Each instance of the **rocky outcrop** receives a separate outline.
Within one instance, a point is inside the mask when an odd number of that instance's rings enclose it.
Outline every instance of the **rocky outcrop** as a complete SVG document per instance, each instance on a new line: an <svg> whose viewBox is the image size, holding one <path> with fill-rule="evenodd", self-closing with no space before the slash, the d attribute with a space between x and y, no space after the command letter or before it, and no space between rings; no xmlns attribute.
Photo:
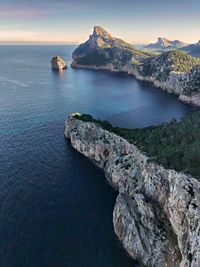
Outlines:
<svg viewBox="0 0 200 267"><path fill-rule="evenodd" d="M67 66L64 60L58 56L54 56L56 57L53 57L51 61L51 65L53 70L60 70L67 69Z"/></svg>
<svg viewBox="0 0 200 267"><path fill-rule="evenodd" d="M106 31L97 25L94 29L93 33L86 42L80 45L73 53L72 67L81 68L85 68L107 70L114 72L124 72L134 76L137 79L151 82L155 86L160 88L170 93L178 95L180 100L190 104L200 106L199 100L200 96L200 86L199 82L200 78L200 60L189 55L181 51L176 50L168 51L160 55L153 55L143 51L134 48L129 44L120 39L113 37ZM192 87L194 79L197 83Z"/></svg>
<svg viewBox="0 0 200 267"><path fill-rule="evenodd" d="M70 141L73 147L93 162L100 168L104 170L108 182L119 192L113 212L113 221L115 232L122 243L124 247L133 258L139 260L144 266L165 267L200 267L200 183L192 177L172 170L168 170L161 166L153 162L135 146L124 139L114 134L103 129L91 122L84 122L70 115L65 123L65 135Z"/></svg>
<svg viewBox="0 0 200 267"><path fill-rule="evenodd" d="M153 83L154 86L160 88L165 91L179 96L179 99L187 104L188 104L200 107L200 65L195 65L195 60L193 67L191 62L191 69L187 71L183 72L174 70L173 69L169 71L169 66L165 65L165 60L163 60L164 64L159 63L160 59L166 55L177 53L177 51L170 51L165 54L152 58L145 60L149 62L144 64L136 67L132 66L133 67L127 69L127 73L133 76L139 80L147 81ZM170 58L166 60L166 61L170 61ZM152 71L153 67L155 69Z"/></svg>
<svg viewBox="0 0 200 267"><path fill-rule="evenodd" d="M118 38L112 36L105 30L99 26L95 26L92 35L90 35L88 40L84 43L79 45L75 50L72 55L73 59L71 66L74 67L89 67L103 69L115 69L120 72L123 67L128 65L134 60L138 62L142 59L150 55L149 53L143 52L136 49L130 44Z"/></svg>

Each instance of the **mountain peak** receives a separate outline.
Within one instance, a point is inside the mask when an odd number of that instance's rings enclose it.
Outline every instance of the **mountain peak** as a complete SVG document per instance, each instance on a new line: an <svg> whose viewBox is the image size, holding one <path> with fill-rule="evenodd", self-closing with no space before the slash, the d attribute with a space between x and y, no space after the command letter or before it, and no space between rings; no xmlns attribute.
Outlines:
<svg viewBox="0 0 200 267"><path fill-rule="evenodd" d="M146 46L145 47L145 48L160 49L169 49L178 48L188 45L183 42L179 40L170 40L165 38L159 37L158 38L156 43L152 43Z"/></svg>
<svg viewBox="0 0 200 267"><path fill-rule="evenodd" d="M162 46L169 46L170 45L170 41L165 38L159 37L157 43Z"/></svg>
<svg viewBox="0 0 200 267"><path fill-rule="evenodd" d="M111 38L111 36L105 29L100 26L94 26L93 35L97 36L95 37L100 36L110 38Z"/></svg>
<svg viewBox="0 0 200 267"><path fill-rule="evenodd" d="M118 63L123 66L132 64L133 59L137 62L149 56L149 53L138 50L128 43L119 38L115 37L111 35L103 28L99 26L94 26L93 32L85 42L81 44L77 47L73 53L73 59L72 66L81 65L89 65L98 66L100 65L105 66L109 64L114 64L116 67Z"/></svg>
<svg viewBox="0 0 200 267"><path fill-rule="evenodd" d="M166 38L158 37L158 40L156 41L160 42L164 40Z"/></svg>

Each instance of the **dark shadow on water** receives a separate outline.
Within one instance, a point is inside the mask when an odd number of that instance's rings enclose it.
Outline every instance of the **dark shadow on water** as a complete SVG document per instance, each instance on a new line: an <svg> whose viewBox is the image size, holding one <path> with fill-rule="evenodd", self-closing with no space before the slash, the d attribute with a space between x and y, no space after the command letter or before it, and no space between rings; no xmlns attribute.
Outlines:
<svg viewBox="0 0 200 267"><path fill-rule="evenodd" d="M83 266L94 267L130 267L137 266L127 254L115 236L112 221L112 213L117 194L106 181L104 174L83 156L73 149L63 135L63 123L54 122L40 129L36 129L11 136L5 136L0 146L2 152L10 161L0 160L0 188L1 192L0 199L3 208L0 214L0 229L1 233L0 248L0 266L5 267L36 267L78 267Z"/></svg>
<svg viewBox="0 0 200 267"><path fill-rule="evenodd" d="M0 162L0 267L131 267L136 266L119 243L114 233L112 222L112 214L117 194L107 183L103 173L70 146L64 138L64 121L70 112L78 111L84 113L89 113L98 118L108 120L115 125L132 128L142 127L169 121L174 117L178 119L194 109L183 104L174 96L155 88L149 83L138 81L126 74L82 69L75 69L69 68L61 72L52 71L49 62L53 55L59 54L69 66L72 52L75 47L71 46L1 46L1 58L0 73L4 80L0 82L0 149L1 153ZM17 81L13 84L8 80ZM28 87L22 87L23 82Z"/></svg>
<svg viewBox="0 0 200 267"><path fill-rule="evenodd" d="M54 78L59 80L59 79L63 77L64 72L65 72L68 70L66 69L61 70L51 69L51 71L53 75Z"/></svg>

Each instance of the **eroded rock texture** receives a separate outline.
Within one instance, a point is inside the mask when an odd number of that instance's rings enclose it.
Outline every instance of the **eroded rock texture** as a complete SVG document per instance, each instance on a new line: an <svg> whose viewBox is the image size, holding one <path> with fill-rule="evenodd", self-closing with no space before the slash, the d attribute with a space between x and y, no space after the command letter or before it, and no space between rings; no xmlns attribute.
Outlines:
<svg viewBox="0 0 200 267"><path fill-rule="evenodd" d="M73 147L92 161L99 167L103 169L106 177L110 184L119 192L113 212L113 221L115 232L122 243L124 247L133 258L138 260L146 266L163 267L171 267L175 266L186 267L200 267L200 183L192 177L172 170L168 170L161 166L153 162L135 146L118 136L101 128L93 123L79 120L70 115L65 123L65 135L70 141Z"/></svg>

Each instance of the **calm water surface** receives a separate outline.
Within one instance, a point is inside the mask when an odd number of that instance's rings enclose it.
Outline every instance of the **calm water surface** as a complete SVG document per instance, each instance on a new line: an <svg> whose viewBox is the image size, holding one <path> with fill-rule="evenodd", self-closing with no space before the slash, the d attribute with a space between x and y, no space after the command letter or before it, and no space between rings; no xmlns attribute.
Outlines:
<svg viewBox="0 0 200 267"><path fill-rule="evenodd" d="M129 267L138 266L127 255L121 247L114 234L112 223L112 212L115 201L116 194L106 182L103 174L82 156L72 149L64 137L64 120L70 112L77 111L90 113L99 118L108 120L115 125L129 127L140 127L172 120L173 116L178 119L193 109L181 103L173 96L154 88L147 83L139 82L127 75L85 70L74 70L70 68L66 71L60 73L52 72L49 63L52 56L58 54L64 58L69 65L74 47L70 46L0 46L0 190L0 267Z"/></svg>

